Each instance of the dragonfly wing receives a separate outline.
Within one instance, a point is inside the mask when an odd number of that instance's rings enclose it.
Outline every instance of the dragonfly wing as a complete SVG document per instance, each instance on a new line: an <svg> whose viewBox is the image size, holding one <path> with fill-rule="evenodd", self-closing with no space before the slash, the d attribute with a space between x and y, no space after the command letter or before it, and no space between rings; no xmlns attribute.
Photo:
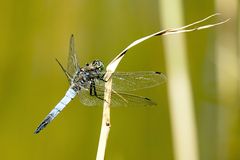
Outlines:
<svg viewBox="0 0 240 160"><path fill-rule="evenodd" d="M90 93L89 89L83 88L82 88L79 93L78 96L79 94L80 101L81 103L87 106L99 106L100 104L100 107L103 103L103 100L98 98L95 96L90 95ZM103 95L98 95L101 97L103 97Z"/></svg>
<svg viewBox="0 0 240 160"><path fill-rule="evenodd" d="M152 101L148 98L136 95L121 92L117 92L113 90L111 96L111 105L116 106L125 106L136 105L147 106L156 105L156 103ZM90 91L87 89L82 89L79 94L80 100L84 105L91 106L102 105L104 100L104 88L100 86L96 86L96 90L97 96L91 95L90 96Z"/></svg>
<svg viewBox="0 0 240 160"><path fill-rule="evenodd" d="M74 40L74 36L72 34L70 40L69 54L68 58L67 71L70 75L74 75L77 69L79 68L78 63L77 56L75 50Z"/></svg>
<svg viewBox="0 0 240 160"><path fill-rule="evenodd" d="M120 92L118 92L112 91L111 98L111 102L113 106L129 106L136 105L145 106L149 106L156 105L156 103L149 99L149 98L137 95L131 94Z"/></svg>
<svg viewBox="0 0 240 160"><path fill-rule="evenodd" d="M113 87L112 85L113 90L119 91L121 92L128 91L132 91L141 89L154 87L163 83L166 82L166 77L163 73L159 72L149 71L140 71L136 72L117 72L113 73L112 77L113 79Z"/></svg>

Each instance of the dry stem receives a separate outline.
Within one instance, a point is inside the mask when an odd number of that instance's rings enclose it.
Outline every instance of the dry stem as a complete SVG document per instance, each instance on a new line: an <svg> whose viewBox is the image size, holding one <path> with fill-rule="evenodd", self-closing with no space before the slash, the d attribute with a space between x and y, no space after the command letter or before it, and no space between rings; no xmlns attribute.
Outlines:
<svg viewBox="0 0 240 160"><path fill-rule="evenodd" d="M103 111L102 124L99 142L96 160L104 160L107 141L110 129L111 124L110 123L110 107L111 101L112 81L111 76L115 71L118 65L127 51L131 48L142 42L155 36L165 35L181 33L187 32L191 32L196 30L200 30L209 28L226 23L229 19L222 21L221 22L197 27L193 27L194 26L203 22L215 16L220 15L218 13L211 15L203 19L190 24L182 27L170 29L163 30L152 34L141 38L133 42L128 46L121 52L110 62L106 68L106 73L104 77L104 80L106 80L105 87L104 98L105 100L103 106ZM192 27L194 28L190 28L190 27Z"/></svg>

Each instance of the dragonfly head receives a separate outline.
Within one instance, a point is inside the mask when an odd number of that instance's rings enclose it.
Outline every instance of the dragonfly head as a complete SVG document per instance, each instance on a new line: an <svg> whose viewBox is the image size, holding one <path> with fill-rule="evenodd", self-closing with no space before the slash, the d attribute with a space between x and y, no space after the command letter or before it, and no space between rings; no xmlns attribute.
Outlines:
<svg viewBox="0 0 240 160"><path fill-rule="evenodd" d="M104 65L102 61L98 60L94 60L93 62L89 64L89 67L93 68L91 69L96 69L100 71L103 71L104 67Z"/></svg>

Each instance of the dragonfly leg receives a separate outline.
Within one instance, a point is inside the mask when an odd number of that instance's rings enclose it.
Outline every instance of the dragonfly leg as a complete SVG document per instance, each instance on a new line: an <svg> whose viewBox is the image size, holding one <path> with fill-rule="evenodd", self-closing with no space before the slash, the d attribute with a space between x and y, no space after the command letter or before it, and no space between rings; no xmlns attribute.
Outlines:
<svg viewBox="0 0 240 160"><path fill-rule="evenodd" d="M101 80L105 82L107 82L107 81L103 79L105 74L103 74L100 78L99 76L100 80Z"/></svg>
<svg viewBox="0 0 240 160"><path fill-rule="evenodd" d="M99 96L98 95L96 89L94 80L92 80L90 86L90 94L91 96L95 96L100 99L104 101L104 98L103 98ZM93 89L93 93L92 95L92 91Z"/></svg>
<svg viewBox="0 0 240 160"><path fill-rule="evenodd" d="M93 87L93 83L91 81L90 88L90 96L93 96L92 91Z"/></svg>

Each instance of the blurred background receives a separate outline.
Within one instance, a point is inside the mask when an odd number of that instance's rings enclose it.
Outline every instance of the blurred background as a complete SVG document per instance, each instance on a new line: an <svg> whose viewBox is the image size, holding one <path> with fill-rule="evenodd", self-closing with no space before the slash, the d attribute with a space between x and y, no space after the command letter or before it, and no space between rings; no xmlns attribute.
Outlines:
<svg viewBox="0 0 240 160"><path fill-rule="evenodd" d="M184 72L187 76L187 86L176 78L182 72L174 72L169 66L178 67L179 57L172 57L173 63L168 58L169 45L165 40L166 36L152 38L131 49L123 59L117 70L122 71L139 71L146 70L160 71L167 75L170 82L154 88L139 91L134 93L146 96L156 101L159 105L152 107L119 107L111 109L111 128L106 151L106 159L117 160L149 159L153 160L160 159L168 160L175 159L181 159L181 152L188 152L195 157L186 159L216 160L220 159L225 160L229 159L234 160L240 159L240 140L239 69L239 6L238 1L231 0L226 2L205 0L199 1L179 1L169 0L167 6L164 0L145 0L100 1L72 0L66 1L48 0L22 1L13 0L9 1L1 1L0 10L0 123L0 159L4 160L73 159L83 159L88 160L95 159L98 145L102 114L102 107L87 107L82 105L76 97L53 122L38 135L32 133L43 119L65 94L68 87L68 82L64 74L56 62L55 57L66 67L70 35L75 34L75 43L80 65L90 62L95 59L101 59L106 65L121 51L134 40L163 29L179 27L201 19L219 11L222 15L205 23L211 23L231 17L228 23L214 28L188 33L181 34L184 43L180 43L180 49L184 44ZM174 128L173 100L172 93L183 95L187 94L190 108L189 117L181 107L181 102L177 111L182 114L179 118L191 117L190 126L185 129L185 133L190 133L193 137L189 141L189 136L176 132ZM194 151L189 150L177 151L181 145L184 150L185 142L194 146ZM178 46L173 39L170 48L174 48L178 51ZM189 89L185 90L173 87L175 83ZM183 143L179 146L176 139L181 139ZM183 122L179 126L189 126ZM169 19L174 23L168 23ZM170 35L174 37L179 35Z"/></svg>

